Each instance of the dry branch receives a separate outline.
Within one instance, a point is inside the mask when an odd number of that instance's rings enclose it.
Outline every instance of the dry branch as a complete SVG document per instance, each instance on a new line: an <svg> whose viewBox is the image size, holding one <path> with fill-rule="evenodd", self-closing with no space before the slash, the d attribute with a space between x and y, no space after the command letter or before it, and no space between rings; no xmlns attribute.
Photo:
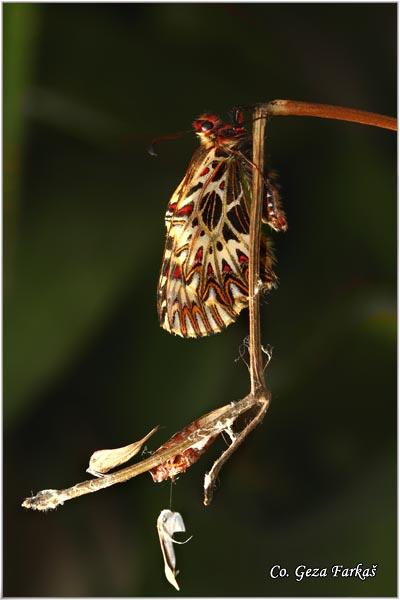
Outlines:
<svg viewBox="0 0 400 600"><path fill-rule="evenodd" d="M26 498L22 504L24 508L42 511L53 509L67 501L83 495L98 491L119 483L123 483L164 463L180 454L191 447L202 442L204 438L213 435L217 435L227 427L242 414L248 411L254 404L253 398L249 395L237 402L230 404L211 412L198 420L200 424L199 428L191 433L187 438L177 442L167 449L153 454L148 458L130 466L100 477L81 482L69 488L60 490L52 489L43 490L34 496Z"/></svg>

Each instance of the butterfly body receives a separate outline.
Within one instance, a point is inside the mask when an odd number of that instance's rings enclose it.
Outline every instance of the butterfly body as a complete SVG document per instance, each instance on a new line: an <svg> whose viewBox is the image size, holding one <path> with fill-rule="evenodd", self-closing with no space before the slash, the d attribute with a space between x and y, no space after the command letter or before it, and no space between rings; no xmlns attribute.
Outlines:
<svg viewBox="0 0 400 600"><path fill-rule="evenodd" d="M158 289L158 312L161 326L172 333L185 337L201 337L221 331L236 319L241 310L248 304L249 222L252 166L249 156L250 150L249 135L239 120L232 124L225 124L215 115L202 115L192 123L201 143L193 156L185 176L173 195L168 205L165 219L167 236ZM273 229L286 230L286 220L280 207L278 190L268 177L265 184L265 205L262 217ZM260 252L260 273L264 290L275 286L276 278L272 270L273 256L270 244L266 237L262 236Z"/></svg>

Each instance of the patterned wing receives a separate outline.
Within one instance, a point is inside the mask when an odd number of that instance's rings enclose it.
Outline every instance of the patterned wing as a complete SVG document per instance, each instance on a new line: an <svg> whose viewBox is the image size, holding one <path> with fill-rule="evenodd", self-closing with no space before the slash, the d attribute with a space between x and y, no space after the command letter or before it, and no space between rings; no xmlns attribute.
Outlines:
<svg viewBox="0 0 400 600"><path fill-rule="evenodd" d="M167 237L158 290L158 310L161 326L172 333L185 337L200 337L219 332L235 320L240 312L248 303L249 212L249 183L238 155L221 148L214 147L207 150L200 148L194 155L187 174L171 198L166 215ZM263 236L261 247L261 275L266 289L274 285L275 276L272 270L273 256L267 241Z"/></svg>

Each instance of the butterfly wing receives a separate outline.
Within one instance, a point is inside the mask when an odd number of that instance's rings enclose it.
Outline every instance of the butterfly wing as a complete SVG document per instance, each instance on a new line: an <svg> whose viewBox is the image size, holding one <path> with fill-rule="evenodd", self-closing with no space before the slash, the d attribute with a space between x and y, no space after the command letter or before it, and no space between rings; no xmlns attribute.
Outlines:
<svg viewBox="0 0 400 600"><path fill-rule="evenodd" d="M249 221L249 182L237 154L215 147L206 150L201 147L195 154L189 166L188 172L170 200L166 215L167 237L158 290L158 310L161 326L172 333L185 337L200 337L219 332L233 322L248 303ZM272 271L272 253L264 237L261 248L262 276L265 287L271 287L276 279Z"/></svg>

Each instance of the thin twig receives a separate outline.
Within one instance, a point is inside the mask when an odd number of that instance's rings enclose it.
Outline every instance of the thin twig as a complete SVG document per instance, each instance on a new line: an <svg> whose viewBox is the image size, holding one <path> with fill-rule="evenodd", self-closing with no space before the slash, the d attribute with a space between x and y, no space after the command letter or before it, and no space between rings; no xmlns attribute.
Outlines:
<svg viewBox="0 0 400 600"><path fill-rule="evenodd" d="M249 271L249 345L251 392L255 397L265 389L265 385L260 332L260 306L259 302L260 276L260 248L262 207L264 184L263 176L264 168L264 139L266 123L265 113L261 107L257 107L254 112L253 133L253 166L252 189L252 198L250 216L250 228L249 232L250 244Z"/></svg>
<svg viewBox="0 0 400 600"><path fill-rule="evenodd" d="M267 104L261 105L269 116L292 116L315 117L353 122L365 125L373 126L390 130L397 131L397 119L393 117L361 110L331 105L313 103L298 101L277 99L269 102Z"/></svg>
<svg viewBox="0 0 400 600"><path fill-rule="evenodd" d="M269 402L260 397L256 399L252 395L253 401L252 405L259 405L257 413L223 453L214 463L212 469L205 475L204 486L204 505L207 506L211 503L216 480L224 464L237 449L251 431L261 422L268 407Z"/></svg>
<svg viewBox="0 0 400 600"><path fill-rule="evenodd" d="M263 173L264 169L264 139L266 123L266 114L263 108L260 106L255 109L253 124L253 153L252 198L250 210L250 228L249 232L250 244L249 269L249 346L251 391L250 395L253 399L253 406L258 406L258 411L248 424L232 442L215 463L210 471L205 475L204 486L204 504L208 506L211 502L216 481L222 467L248 435L262 420L268 408L271 395L265 384L263 359L261 342L260 325L259 281L260 245L262 208L264 185Z"/></svg>
<svg viewBox="0 0 400 600"><path fill-rule="evenodd" d="M185 439L177 442L166 449L155 453L145 460L101 477L84 481L63 490L49 489L43 490L35 495L24 500L22 506L30 509L44 511L53 509L67 501L86 494L92 493L129 480L156 467L183 452L197 443L203 441L205 437L222 432L226 422L228 426L243 413L253 407L254 400L251 394L242 399L210 413L210 418L206 425L194 431ZM212 419L214 412L216 416Z"/></svg>

